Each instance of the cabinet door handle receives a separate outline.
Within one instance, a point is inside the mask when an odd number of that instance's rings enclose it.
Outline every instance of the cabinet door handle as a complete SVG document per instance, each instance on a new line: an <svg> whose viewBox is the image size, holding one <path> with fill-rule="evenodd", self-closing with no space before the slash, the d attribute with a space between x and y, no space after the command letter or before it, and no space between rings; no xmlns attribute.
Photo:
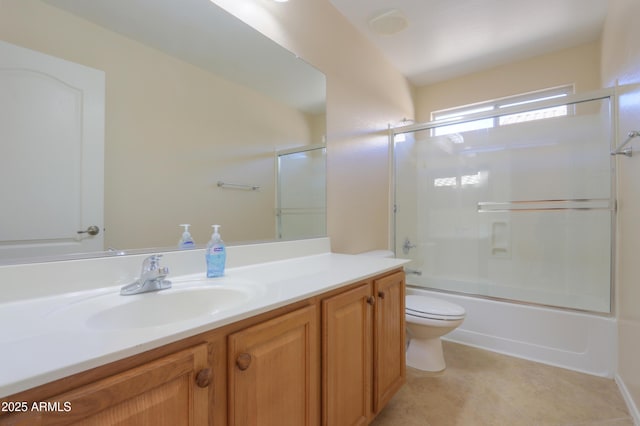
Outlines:
<svg viewBox="0 0 640 426"><path fill-rule="evenodd" d="M212 374L212 370L210 368L206 368L201 370L197 373L195 380L198 387L203 388L207 387L210 383Z"/></svg>
<svg viewBox="0 0 640 426"><path fill-rule="evenodd" d="M242 371L246 370L250 365L252 360L251 355L247 353L243 353L237 356L236 363L237 367Z"/></svg>
<svg viewBox="0 0 640 426"><path fill-rule="evenodd" d="M375 302L375 298L372 296L368 296L367 299L367 303L373 306Z"/></svg>
<svg viewBox="0 0 640 426"><path fill-rule="evenodd" d="M382 299L386 298L385 297L385 293L383 291L379 291L378 293L378 297L380 297Z"/></svg>

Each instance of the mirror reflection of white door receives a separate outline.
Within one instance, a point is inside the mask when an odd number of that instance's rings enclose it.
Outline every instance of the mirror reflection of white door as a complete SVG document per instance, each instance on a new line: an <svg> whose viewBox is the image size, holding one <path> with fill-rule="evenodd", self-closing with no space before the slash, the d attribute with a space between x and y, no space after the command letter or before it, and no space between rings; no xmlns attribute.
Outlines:
<svg viewBox="0 0 640 426"><path fill-rule="evenodd" d="M45 256L103 250L104 110L105 76L104 72L0 41L0 261L24 257ZM97 235L77 232L87 230L91 225L100 229Z"/></svg>

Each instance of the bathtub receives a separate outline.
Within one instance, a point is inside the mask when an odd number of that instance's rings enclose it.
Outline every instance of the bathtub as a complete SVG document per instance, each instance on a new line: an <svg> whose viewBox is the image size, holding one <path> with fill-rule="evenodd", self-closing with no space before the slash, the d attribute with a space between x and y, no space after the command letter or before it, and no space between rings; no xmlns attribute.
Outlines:
<svg viewBox="0 0 640 426"><path fill-rule="evenodd" d="M616 370L617 348L617 330L615 317L500 301L478 297L432 291L407 284L407 294L426 295L446 300L462 306L466 309L467 315L463 324L442 339L492 351L602 377L613 378Z"/></svg>

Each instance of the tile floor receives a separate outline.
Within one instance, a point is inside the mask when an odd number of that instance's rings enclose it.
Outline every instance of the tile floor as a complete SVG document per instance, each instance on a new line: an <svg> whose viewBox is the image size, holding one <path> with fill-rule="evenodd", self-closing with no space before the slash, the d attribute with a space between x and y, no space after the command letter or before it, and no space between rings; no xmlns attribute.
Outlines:
<svg viewBox="0 0 640 426"><path fill-rule="evenodd" d="M614 380L602 378L545 365L450 342L443 342L447 369L441 373L427 373L407 367L407 383L393 398L372 424L376 426L519 426L635 426Z"/></svg>

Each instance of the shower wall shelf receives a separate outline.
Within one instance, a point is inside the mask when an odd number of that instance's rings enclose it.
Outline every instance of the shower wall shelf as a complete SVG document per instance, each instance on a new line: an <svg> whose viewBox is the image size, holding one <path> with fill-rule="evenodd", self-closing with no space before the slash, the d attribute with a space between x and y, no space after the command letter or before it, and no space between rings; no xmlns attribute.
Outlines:
<svg viewBox="0 0 640 426"><path fill-rule="evenodd" d="M635 130L628 133L628 137L620 146L617 150L611 152L612 157L613 156L618 155L624 155L632 158L633 152L632 148L630 148L624 149L624 148L627 144L631 142L632 139L636 137L640 137L640 131L636 130Z"/></svg>
<svg viewBox="0 0 640 426"><path fill-rule="evenodd" d="M256 191L260 190L261 187L257 185L242 184L236 183L225 182L223 181L217 181L217 186L221 188L232 189L238 189L245 190Z"/></svg>

